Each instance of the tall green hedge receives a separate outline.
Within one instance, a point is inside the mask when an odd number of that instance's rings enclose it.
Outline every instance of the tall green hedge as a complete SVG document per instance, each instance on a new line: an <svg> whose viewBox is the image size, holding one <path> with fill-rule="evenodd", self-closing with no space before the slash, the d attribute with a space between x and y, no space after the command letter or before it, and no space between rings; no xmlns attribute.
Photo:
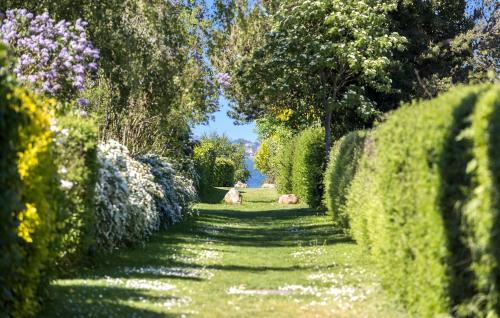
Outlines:
<svg viewBox="0 0 500 318"><path fill-rule="evenodd" d="M58 141L56 158L61 180L66 186L62 188L61 205L59 216L60 225L58 251L58 261L61 268L70 269L72 265L88 255L95 243L94 223L95 209L95 188L98 172L97 147L97 130L95 122L90 118L80 116L76 114L69 114L57 118L57 123L60 130Z"/></svg>
<svg viewBox="0 0 500 318"><path fill-rule="evenodd" d="M293 192L292 175L292 170L294 153L295 147L296 137L289 136L291 137L282 143L281 150L277 152L275 162L276 160L276 186L279 193L284 194L289 194Z"/></svg>
<svg viewBox="0 0 500 318"><path fill-rule="evenodd" d="M469 162L467 168L472 177L472 185L465 211L466 220L464 225L468 230L468 248L473 251L471 268L475 276L474 287L477 293L472 300L469 308L463 308L466 313L472 312L478 316L477 312L489 313L493 317L500 315L500 168L500 86L497 85L482 96L476 106L472 120L471 132L469 137L473 145L473 160Z"/></svg>
<svg viewBox="0 0 500 318"><path fill-rule="evenodd" d="M498 307L498 234L497 183L499 174L494 162L499 161L498 152L498 88L482 87L460 87L431 101L406 105L394 113L366 138L363 155L347 197L346 211L349 215L353 237L372 254L381 271L384 284L410 311L422 317L435 317L441 314L468 317L497 317Z"/></svg>
<svg viewBox="0 0 500 318"><path fill-rule="evenodd" d="M235 182L235 165L233 161L229 159L223 158L216 158L215 162L214 171L214 181L213 185L223 187L232 187Z"/></svg>
<svg viewBox="0 0 500 318"><path fill-rule="evenodd" d="M292 167L292 183L293 193L297 195L302 201L315 208L321 207L323 195L323 174L325 166L325 156L324 131L319 127L311 127L298 134L294 147Z"/></svg>
<svg viewBox="0 0 500 318"><path fill-rule="evenodd" d="M363 151L363 147L366 133L363 131L355 131L345 136L336 142L332 148L329 161L324 176L324 204L330 214L331 214L336 225L342 228L349 228L348 217L345 210L347 195L349 189L356 172L358 163Z"/></svg>
<svg viewBox="0 0 500 318"><path fill-rule="evenodd" d="M214 182L214 169L216 157L215 146L209 143L203 143L194 148L194 158L195 168L198 174L199 180L197 186L197 190L200 196L203 197L209 193Z"/></svg>

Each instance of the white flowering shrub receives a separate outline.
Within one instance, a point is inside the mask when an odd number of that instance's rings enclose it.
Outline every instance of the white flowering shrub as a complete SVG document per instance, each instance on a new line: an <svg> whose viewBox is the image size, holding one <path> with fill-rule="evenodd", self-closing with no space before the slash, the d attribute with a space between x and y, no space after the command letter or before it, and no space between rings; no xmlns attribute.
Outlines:
<svg viewBox="0 0 500 318"><path fill-rule="evenodd" d="M142 242L162 226L166 226L179 221L190 211L190 203L195 199L196 195L192 182L184 177L178 176L175 170L161 158L151 155L143 156L137 160L131 157L126 147L113 140L100 144L98 156L100 164L99 179L96 188L96 230L98 248L102 250L110 250L119 246Z"/></svg>
<svg viewBox="0 0 500 318"><path fill-rule="evenodd" d="M190 205L196 198L196 192L193 181L186 178L178 174L171 164L167 162L167 159L154 155L144 155L137 159L148 166L155 179L155 181L161 188L160 195L155 197L156 205L163 226L168 226L182 220L183 216L190 212Z"/></svg>

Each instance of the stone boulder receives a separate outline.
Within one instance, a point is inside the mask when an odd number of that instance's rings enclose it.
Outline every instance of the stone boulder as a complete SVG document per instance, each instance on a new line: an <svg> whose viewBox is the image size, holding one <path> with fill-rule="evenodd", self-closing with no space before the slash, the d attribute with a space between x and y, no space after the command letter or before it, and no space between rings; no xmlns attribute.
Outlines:
<svg viewBox="0 0 500 318"><path fill-rule="evenodd" d="M263 183L261 186L261 188L274 189L276 188L276 185L275 184L267 183Z"/></svg>
<svg viewBox="0 0 500 318"><path fill-rule="evenodd" d="M288 194L280 196L278 202L281 204L297 204L299 200L298 201L298 197L293 194Z"/></svg>
<svg viewBox="0 0 500 318"><path fill-rule="evenodd" d="M224 201L228 204L241 204L242 202L242 197L239 191L234 188L231 188L226 194L224 198Z"/></svg>
<svg viewBox="0 0 500 318"><path fill-rule="evenodd" d="M238 181L235 185L234 187L237 188L248 188L248 185L240 181Z"/></svg>

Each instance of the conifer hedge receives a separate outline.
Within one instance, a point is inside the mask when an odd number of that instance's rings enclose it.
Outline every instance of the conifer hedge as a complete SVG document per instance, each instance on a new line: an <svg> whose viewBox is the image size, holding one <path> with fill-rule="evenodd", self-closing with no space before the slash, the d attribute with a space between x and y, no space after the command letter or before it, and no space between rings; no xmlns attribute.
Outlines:
<svg viewBox="0 0 500 318"><path fill-rule="evenodd" d="M331 214L336 225L343 228L349 228L348 217L345 210L346 198L351 182L355 175L360 157L361 157L366 133L363 131L356 131L348 134L336 142L332 148L330 154L330 158L324 176L324 203L329 213Z"/></svg>
<svg viewBox="0 0 500 318"><path fill-rule="evenodd" d="M459 87L433 100L404 106L392 114L365 138L363 153L355 176L348 191L345 210L348 216L354 238L371 253L381 272L384 286L412 312L422 317L445 315L468 317L499 317L499 201L498 194L500 181L500 89L497 85L496 86ZM345 169L349 160L338 161L339 166L334 169Z"/></svg>

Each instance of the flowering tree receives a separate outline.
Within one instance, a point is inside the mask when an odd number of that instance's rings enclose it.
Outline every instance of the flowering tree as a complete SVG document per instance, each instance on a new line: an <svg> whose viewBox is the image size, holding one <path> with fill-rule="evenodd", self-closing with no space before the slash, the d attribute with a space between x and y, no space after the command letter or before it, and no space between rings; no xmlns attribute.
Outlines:
<svg viewBox="0 0 500 318"><path fill-rule="evenodd" d="M84 90L89 76L92 72L97 70L97 61L99 57L99 51L93 47L92 43L88 40L85 28L87 23L80 19L73 24L64 20L57 22L49 16L47 12L36 16L24 9L7 10L3 17L0 16L0 40L10 46L18 57L17 63L11 65L13 71L19 80L28 83L34 87L36 91L43 92L49 95L71 100ZM88 100L79 97L77 101L80 106L87 106Z"/></svg>
<svg viewBox="0 0 500 318"><path fill-rule="evenodd" d="M267 34L265 44L250 57L243 61L237 74L233 74L246 98L237 102L234 110L248 119L258 118L278 109L284 110L290 109L304 117L313 114L322 119L325 128L326 152L330 150L332 123L341 124L342 115L337 117L333 115L352 108L359 119L367 118L377 113L373 102L366 98L365 89L387 92L391 90L391 80L389 76L389 68L393 51L404 48L405 39L398 34L390 32L388 26L388 13L395 8L395 1L384 1L330 0L308 1L287 1L283 3L274 18L275 22L271 31Z"/></svg>

